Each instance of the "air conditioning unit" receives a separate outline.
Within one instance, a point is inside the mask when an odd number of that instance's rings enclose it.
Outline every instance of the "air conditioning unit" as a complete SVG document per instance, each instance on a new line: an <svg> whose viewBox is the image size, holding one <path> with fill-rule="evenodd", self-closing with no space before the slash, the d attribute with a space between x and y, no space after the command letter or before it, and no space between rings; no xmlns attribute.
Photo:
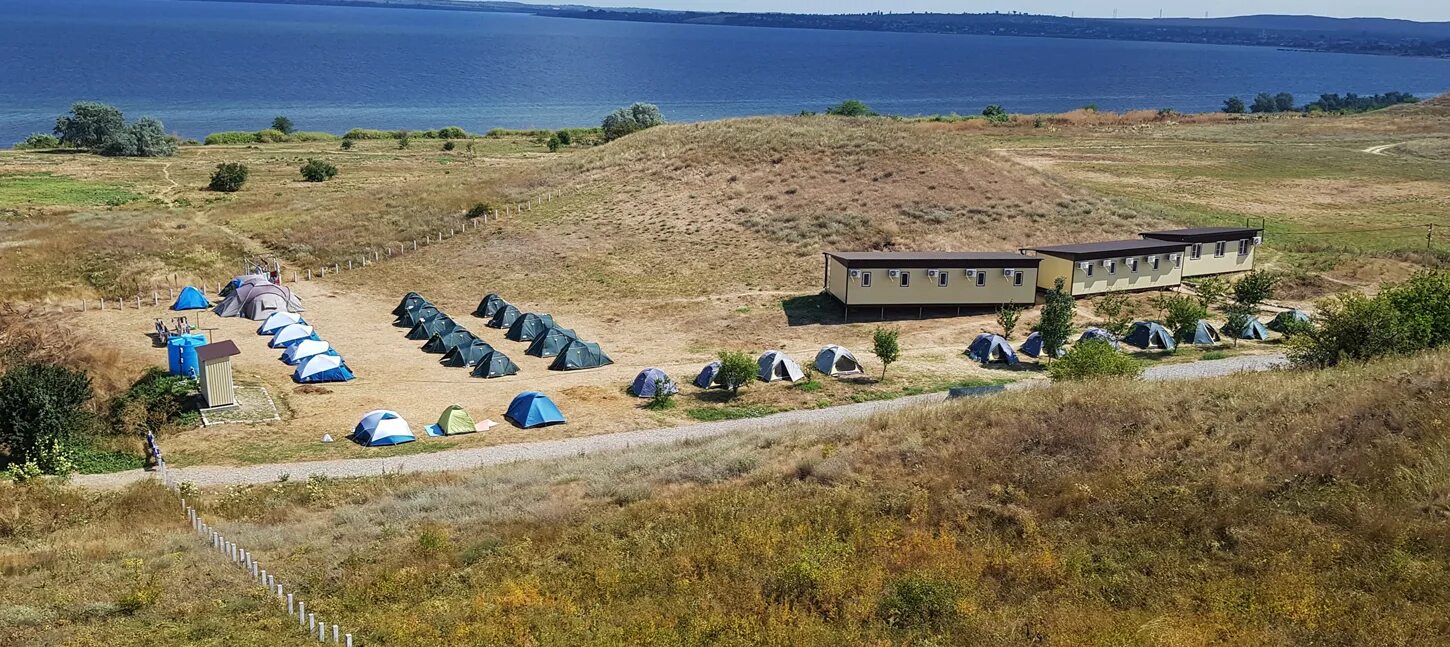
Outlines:
<svg viewBox="0 0 1450 647"><path fill-rule="evenodd" d="M978 271L974 269L968 269L964 271L965 277L975 277Z"/></svg>
<svg viewBox="0 0 1450 647"><path fill-rule="evenodd" d="M1012 277L1015 271L1015 268L1003 268L1003 277Z"/></svg>
<svg viewBox="0 0 1450 647"><path fill-rule="evenodd" d="M1089 270L1091 266L1091 262L1080 262L1078 265L1080 270L1085 271Z"/></svg>
<svg viewBox="0 0 1450 647"><path fill-rule="evenodd" d="M926 273L928 277L935 277L939 274L938 270L934 269L929 269Z"/></svg>
<svg viewBox="0 0 1450 647"><path fill-rule="evenodd" d="M1262 236L1255 236L1252 240L1252 245L1260 245L1264 242Z"/></svg>
<svg viewBox="0 0 1450 647"><path fill-rule="evenodd" d="M893 278L898 277L900 273L899 270L898 270L893 269L888 271L888 275Z"/></svg>
<svg viewBox="0 0 1450 647"><path fill-rule="evenodd" d="M853 278L859 277L862 271L853 269L849 271L849 276Z"/></svg>

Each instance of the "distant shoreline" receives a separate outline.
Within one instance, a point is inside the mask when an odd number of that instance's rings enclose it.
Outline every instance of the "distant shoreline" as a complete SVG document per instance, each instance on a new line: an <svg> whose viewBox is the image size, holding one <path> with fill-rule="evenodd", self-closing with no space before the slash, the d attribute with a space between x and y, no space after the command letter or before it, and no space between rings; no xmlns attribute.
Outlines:
<svg viewBox="0 0 1450 647"><path fill-rule="evenodd" d="M192 2L213 2L459 11L490 13L518 13L547 17L625 22L902 33L1028 37L1266 47L1293 51L1450 59L1450 23L1426 23L1387 19L1339 19L1310 16L1249 16L1213 19L1128 19L1083 18L1013 13L951 14L932 13L810 14L676 11L634 8L608 9L576 5L543 5L502 1L469 2L465 0L184 0Z"/></svg>

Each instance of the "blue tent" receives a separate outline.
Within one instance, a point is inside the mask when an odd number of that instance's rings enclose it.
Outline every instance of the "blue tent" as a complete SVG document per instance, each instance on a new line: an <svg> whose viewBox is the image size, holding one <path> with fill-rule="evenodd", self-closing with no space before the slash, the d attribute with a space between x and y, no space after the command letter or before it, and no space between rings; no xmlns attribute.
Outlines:
<svg viewBox="0 0 1450 647"><path fill-rule="evenodd" d="M979 334L970 345L966 354L971 358L985 364L994 361L1002 362L1013 365L1019 363L1016 355L1007 340L997 335L987 333Z"/></svg>
<svg viewBox="0 0 1450 647"><path fill-rule="evenodd" d="M668 376L665 372L657 368L648 368L638 374L631 385L630 392L639 398L651 398L662 393L667 394L674 394L679 392L678 387Z"/></svg>
<svg viewBox="0 0 1450 647"><path fill-rule="evenodd" d="M172 310L178 311L202 309L208 309L211 305L208 300L201 291L194 287L188 285L182 289L180 293L171 307Z"/></svg>
<svg viewBox="0 0 1450 647"><path fill-rule="evenodd" d="M544 394L531 391L521 393L514 398L507 410L506 417L516 425L525 429L565 423L565 419L555 404Z"/></svg>
<svg viewBox="0 0 1450 647"><path fill-rule="evenodd" d="M1199 320L1196 325L1193 340L1193 344L1198 345L1212 345L1220 341L1221 337L1219 332L1212 324L1205 320Z"/></svg>
<svg viewBox="0 0 1450 647"><path fill-rule="evenodd" d="M1078 343L1093 340L1098 340L1106 342L1115 350L1120 349L1117 337L1110 332L1101 328L1091 327L1084 331L1082 335L1078 338Z"/></svg>
<svg viewBox="0 0 1450 647"><path fill-rule="evenodd" d="M1019 348L1019 351L1033 358L1039 358L1045 350L1040 332L1033 332ZM1065 349L1059 348L1057 353L1059 357L1065 353Z"/></svg>
<svg viewBox="0 0 1450 647"><path fill-rule="evenodd" d="M721 368L721 362L717 360L709 363L703 368L692 383L699 388L704 389L708 389L717 383L717 376Z"/></svg>
<svg viewBox="0 0 1450 647"><path fill-rule="evenodd" d="M1157 322L1145 321L1134 322L1133 328L1124 341L1136 347L1144 349L1160 348L1164 350L1173 350L1177 346L1173 336L1167 329Z"/></svg>

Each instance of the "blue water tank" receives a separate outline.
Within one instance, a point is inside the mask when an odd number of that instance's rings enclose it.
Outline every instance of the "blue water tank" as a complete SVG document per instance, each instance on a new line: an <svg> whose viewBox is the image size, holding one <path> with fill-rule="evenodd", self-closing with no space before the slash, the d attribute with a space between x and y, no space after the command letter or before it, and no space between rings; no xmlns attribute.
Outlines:
<svg viewBox="0 0 1450 647"><path fill-rule="evenodd" d="M196 378L199 374L200 368L195 348L207 344L205 336L200 334L175 335L168 340L169 371L172 375Z"/></svg>

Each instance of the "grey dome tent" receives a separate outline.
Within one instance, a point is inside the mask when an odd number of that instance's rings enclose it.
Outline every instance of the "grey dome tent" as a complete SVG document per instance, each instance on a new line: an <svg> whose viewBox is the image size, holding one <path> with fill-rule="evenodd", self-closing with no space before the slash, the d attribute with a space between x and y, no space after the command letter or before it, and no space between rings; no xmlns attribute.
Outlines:
<svg viewBox="0 0 1450 647"><path fill-rule="evenodd" d="M471 343L458 345L449 351L440 359L440 363L449 367L471 367L477 365L484 356L495 350L491 345L481 340L475 338Z"/></svg>
<svg viewBox="0 0 1450 647"><path fill-rule="evenodd" d="M1045 351L1044 343L1040 332L1032 332L1018 350L1022 353L1033 358L1039 358ZM1056 356L1061 357L1065 352L1064 348L1059 348Z"/></svg>
<svg viewBox="0 0 1450 647"><path fill-rule="evenodd" d="M1177 346L1173 336L1167 329L1157 322L1145 321L1134 322L1131 332L1125 337L1124 341L1133 346L1144 349L1159 348L1165 350L1173 350Z"/></svg>
<svg viewBox="0 0 1450 647"><path fill-rule="evenodd" d="M506 329L511 327L521 314L517 307L510 304L505 304L498 309L486 325L492 328Z"/></svg>
<svg viewBox="0 0 1450 647"><path fill-rule="evenodd" d="M496 293L490 293L483 298L473 314L474 316L487 319L492 317L499 309L508 304L501 296Z"/></svg>
<svg viewBox="0 0 1450 647"><path fill-rule="evenodd" d="M472 377L487 378L497 378L517 374L519 370L518 366L502 352L494 350L481 357L471 373Z"/></svg>
<svg viewBox="0 0 1450 647"><path fill-rule="evenodd" d="M456 347L469 344L479 339L471 333L462 327L458 327L449 332L432 336L421 349L426 353L439 354L445 354Z"/></svg>
<svg viewBox="0 0 1450 647"><path fill-rule="evenodd" d="M1261 340L1267 340L1269 336L1269 332L1266 326L1256 318L1249 318L1246 322L1244 328L1239 334L1239 339Z"/></svg>
<svg viewBox="0 0 1450 647"><path fill-rule="evenodd" d="M782 380L793 382L804 379L805 375L797 363L780 351L772 350L763 354L758 360L758 376L760 380L767 382Z"/></svg>
<svg viewBox="0 0 1450 647"><path fill-rule="evenodd" d="M527 355L544 358L556 357L569 342L576 340L579 336L573 331L565 328L554 326L536 337L530 344L526 351Z"/></svg>
<svg viewBox="0 0 1450 647"><path fill-rule="evenodd" d="M518 317L509 327L505 335L508 340L523 342L531 341L535 338L556 325L553 318L547 314L526 313Z"/></svg>
<svg viewBox="0 0 1450 647"><path fill-rule="evenodd" d="M440 313L433 316L419 321L406 335L407 339L418 341L427 341L436 335L450 333L459 326L451 319Z"/></svg>
<svg viewBox="0 0 1450 647"><path fill-rule="evenodd" d="M575 340L568 343L555 358L549 369L567 371L597 368L614 363L611 359L605 354L597 343Z"/></svg>
<svg viewBox="0 0 1450 647"><path fill-rule="evenodd" d="M438 308L429 303L423 302L410 309L407 310L395 320L394 325L406 328L413 328L421 321L437 317L442 314Z"/></svg>
<svg viewBox="0 0 1450 647"><path fill-rule="evenodd" d="M1000 362L1012 365L1018 364L1018 359L1015 352L1005 338L994 334L984 333L978 335L969 346L966 353L969 357L984 364L994 362Z"/></svg>
<svg viewBox="0 0 1450 647"><path fill-rule="evenodd" d="M850 351L838 345L828 345L820 350L815 357L814 365L815 369L823 374L833 376L857 374L862 372L862 368L859 362Z"/></svg>
<svg viewBox="0 0 1450 647"><path fill-rule="evenodd" d="M402 316L404 313L420 304L425 304L429 302L417 292L409 292L391 312L395 317Z"/></svg>
<svg viewBox="0 0 1450 647"><path fill-rule="evenodd" d="M1267 325L1268 329L1278 332L1283 333L1289 330L1291 325L1298 323L1309 323L1311 320L1309 314L1301 310L1296 309L1292 309L1280 313L1273 318Z"/></svg>
<svg viewBox="0 0 1450 647"><path fill-rule="evenodd" d="M702 369L693 382L696 387L703 389L708 389L719 383L717 377L722 365L720 361L716 360L709 363Z"/></svg>
<svg viewBox="0 0 1450 647"><path fill-rule="evenodd" d="M1104 329L1095 327L1090 327L1084 331L1077 341L1077 343L1094 340L1104 341L1110 345L1114 350L1118 350L1120 347L1117 337L1110 332Z"/></svg>
<svg viewBox="0 0 1450 647"><path fill-rule="evenodd" d="M638 398L652 398L662 394L674 394L679 392L678 386L671 380L665 372L657 368L647 368L636 376L630 388L630 392Z"/></svg>
<svg viewBox="0 0 1450 647"><path fill-rule="evenodd" d="M1212 345L1219 342L1221 338L1219 331L1209 322L1205 320L1199 320L1196 325L1193 337L1192 343L1196 345Z"/></svg>

